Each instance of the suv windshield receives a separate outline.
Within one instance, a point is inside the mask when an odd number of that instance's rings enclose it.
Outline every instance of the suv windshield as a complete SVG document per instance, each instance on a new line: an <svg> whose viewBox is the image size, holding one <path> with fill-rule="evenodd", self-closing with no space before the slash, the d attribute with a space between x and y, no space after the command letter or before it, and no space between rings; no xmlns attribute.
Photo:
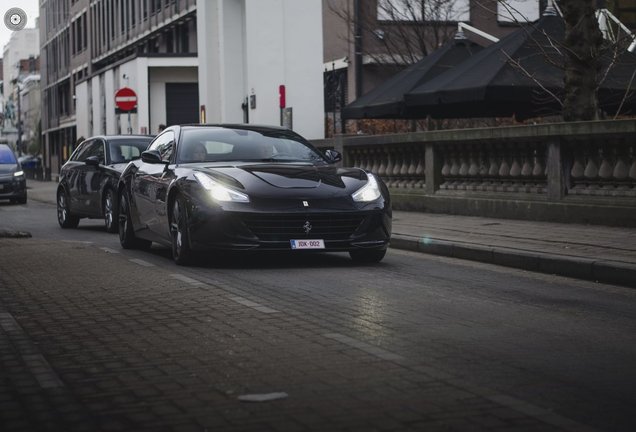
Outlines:
<svg viewBox="0 0 636 432"><path fill-rule="evenodd" d="M8 146L4 145L0 145L0 164L16 164L17 162L15 156L12 151Z"/></svg>

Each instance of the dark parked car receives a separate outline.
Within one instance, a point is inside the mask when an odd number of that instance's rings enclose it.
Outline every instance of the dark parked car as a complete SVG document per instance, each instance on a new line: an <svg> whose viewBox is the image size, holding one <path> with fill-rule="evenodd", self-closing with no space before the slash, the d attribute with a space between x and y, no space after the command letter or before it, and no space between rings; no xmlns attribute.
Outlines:
<svg viewBox="0 0 636 432"><path fill-rule="evenodd" d="M248 250L253 251L337 251L348 252L353 260L364 262L378 262L384 257L391 236L391 205L387 187L378 176L357 168L339 168L333 165L342 158L337 151L328 150L323 154L295 132L283 128L246 125L186 125L170 127L156 137L140 159L129 164L121 175L119 187L119 235L122 248L146 248L155 242L171 247L174 260L179 264L187 264L196 251Z"/></svg>
<svg viewBox="0 0 636 432"><path fill-rule="evenodd" d="M141 153L147 148L153 136L139 135L92 136L81 143L61 169L59 184L57 191L57 216L59 225L63 228L75 228L79 223L80 218L104 218L107 232L117 232L118 205L116 192L119 178L122 171L130 161L140 157Z"/></svg>
<svg viewBox="0 0 636 432"><path fill-rule="evenodd" d="M8 199L13 203L25 204L27 200L26 178L23 170L12 149L7 144L0 144L0 199Z"/></svg>

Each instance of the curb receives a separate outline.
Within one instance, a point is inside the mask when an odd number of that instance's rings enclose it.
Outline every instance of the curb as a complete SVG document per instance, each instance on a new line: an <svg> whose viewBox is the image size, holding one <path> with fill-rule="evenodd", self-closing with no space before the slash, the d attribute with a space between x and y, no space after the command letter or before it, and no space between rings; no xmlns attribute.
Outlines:
<svg viewBox="0 0 636 432"><path fill-rule="evenodd" d="M520 269L535 272L551 274L592 281L619 285L636 288L636 266L624 263L545 253L528 251L510 248L483 246L475 244L454 242L426 237L422 238L399 234L392 234L390 247L394 248L492 264Z"/></svg>

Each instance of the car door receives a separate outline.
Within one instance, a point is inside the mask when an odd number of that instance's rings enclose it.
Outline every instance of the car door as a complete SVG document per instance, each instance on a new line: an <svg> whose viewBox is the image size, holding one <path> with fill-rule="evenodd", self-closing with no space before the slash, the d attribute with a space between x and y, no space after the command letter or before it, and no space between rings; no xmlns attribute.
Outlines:
<svg viewBox="0 0 636 432"><path fill-rule="evenodd" d="M61 169L60 184L63 185L67 193L70 207L75 214L79 214L81 202L80 197L80 177L85 174L83 168L85 164L85 154L90 145L91 140L88 140L81 143Z"/></svg>
<svg viewBox="0 0 636 432"><path fill-rule="evenodd" d="M102 192L104 183L107 179L105 166L106 160L105 140L98 138L94 142L91 148L90 160L97 160L98 164L87 163L91 173L90 180L87 185L87 212L93 216L101 217L102 213Z"/></svg>
<svg viewBox="0 0 636 432"><path fill-rule="evenodd" d="M78 155L77 163L73 168L74 173L72 176L70 192L71 203L71 207L75 213L92 216L99 216L100 212L99 192L100 180L101 176L100 171L100 164L103 169L104 157L104 142L100 139L95 139L84 142L81 151Z"/></svg>
<svg viewBox="0 0 636 432"><path fill-rule="evenodd" d="M163 164L152 164L141 162L138 169L134 175L132 191L134 200L138 210L141 227L151 230L154 234L164 238L167 237L167 227L161 227L166 222L160 216L163 212L158 210L162 205L165 207L165 198L167 187L169 181L166 176L169 164L172 163L173 154L175 143L175 135L173 131L169 129L157 137L151 144L147 150L157 150L162 155Z"/></svg>

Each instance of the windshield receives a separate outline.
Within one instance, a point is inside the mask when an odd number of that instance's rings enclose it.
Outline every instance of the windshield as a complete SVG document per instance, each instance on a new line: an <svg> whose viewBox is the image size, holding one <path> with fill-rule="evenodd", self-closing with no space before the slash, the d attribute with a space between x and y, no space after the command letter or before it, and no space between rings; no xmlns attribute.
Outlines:
<svg viewBox="0 0 636 432"><path fill-rule="evenodd" d="M316 149L299 137L284 131L260 132L250 130L217 128L193 128L184 130L182 134L178 157L178 163L212 162L223 161L272 162L287 162L326 163L325 159Z"/></svg>
<svg viewBox="0 0 636 432"><path fill-rule="evenodd" d="M111 163L126 163L132 160L140 158L142 152L146 150L152 138L138 138L140 139L111 140L109 152L110 152Z"/></svg>
<svg viewBox="0 0 636 432"><path fill-rule="evenodd" d="M0 146L0 164L12 164L12 165L17 163L16 160L15 156L9 147L5 146Z"/></svg>

